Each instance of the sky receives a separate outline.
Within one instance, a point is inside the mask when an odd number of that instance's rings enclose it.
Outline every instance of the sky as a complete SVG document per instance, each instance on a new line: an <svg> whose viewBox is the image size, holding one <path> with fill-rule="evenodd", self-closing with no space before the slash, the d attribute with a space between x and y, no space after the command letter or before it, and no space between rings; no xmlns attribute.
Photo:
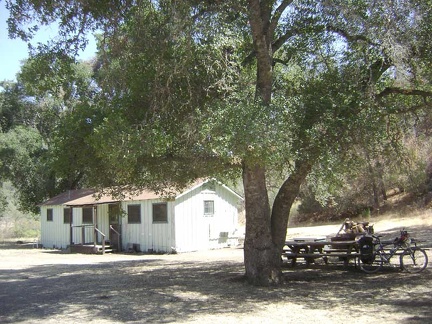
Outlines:
<svg viewBox="0 0 432 324"><path fill-rule="evenodd" d="M27 44L19 39L8 39L7 20L9 15L5 5L4 1L0 0L0 81L8 80L15 81L16 79L16 74L19 72L22 60L28 59L28 49ZM36 45L39 42L44 43L55 36L56 32L56 27L43 27L38 33L32 44ZM85 60L94 56L96 49L96 45L93 38L89 40L89 44L84 52L79 55L79 59Z"/></svg>

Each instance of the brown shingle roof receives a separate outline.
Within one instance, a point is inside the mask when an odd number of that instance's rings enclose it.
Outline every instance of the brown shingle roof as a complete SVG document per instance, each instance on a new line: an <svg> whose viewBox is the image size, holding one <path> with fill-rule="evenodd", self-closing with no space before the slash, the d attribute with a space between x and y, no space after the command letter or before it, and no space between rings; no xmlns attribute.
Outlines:
<svg viewBox="0 0 432 324"><path fill-rule="evenodd" d="M149 190L143 190L138 193L130 193L126 190L123 198L113 197L109 194L99 194L95 189L79 189L77 190L70 190L52 198L39 205L40 206L55 205L78 206L105 204L114 203L122 201L135 201L164 198L171 198ZM171 194L179 197L184 194L208 181L209 180L198 180L182 193L173 191ZM222 185L223 186L241 199L243 198L226 186Z"/></svg>
<svg viewBox="0 0 432 324"><path fill-rule="evenodd" d="M63 193L51 198L48 200L39 205L39 206L52 205L62 205L70 201L78 199L82 197L94 195L95 191L94 189L78 189L76 190L69 190Z"/></svg>
<svg viewBox="0 0 432 324"><path fill-rule="evenodd" d="M76 190L69 190L50 199L46 201L39 205L40 206L67 205L65 206L78 206L91 205L104 204L115 203L121 201L134 201L154 199L167 198L162 195L160 195L153 191L145 190L138 193L134 193L128 194L125 191L125 197L122 198L114 197L108 194L104 194L100 195L96 190L92 189L80 189Z"/></svg>
<svg viewBox="0 0 432 324"><path fill-rule="evenodd" d="M114 198L110 195L105 195L99 196L94 194L94 193L66 202L65 205L72 206L94 205L98 204L102 204L113 203L121 201L137 201L142 200L157 199L162 197L151 191L143 191L138 194L126 195L123 199L118 198Z"/></svg>

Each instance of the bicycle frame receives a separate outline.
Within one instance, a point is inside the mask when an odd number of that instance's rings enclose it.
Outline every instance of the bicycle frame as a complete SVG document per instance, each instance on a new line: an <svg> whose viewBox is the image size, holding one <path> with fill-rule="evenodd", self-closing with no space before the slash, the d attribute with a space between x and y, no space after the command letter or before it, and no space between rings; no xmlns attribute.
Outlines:
<svg viewBox="0 0 432 324"><path fill-rule="evenodd" d="M378 247L375 251L376 255L380 257L382 261L382 262L389 263L391 258L396 255L401 255L408 248L402 248L401 244L394 244L394 246L395 247L391 248L387 253L380 239L380 236L377 236L373 235L374 239L376 239ZM401 253L397 253L398 251L402 251Z"/></svg>
<svg viewBox="0 0 432 324"><path fill-rule="evenodd" d="M399 255L399 262L398 266L403 270L410 272L421 272L427 267L428 259L426 252L422 249L417 247L416 241L414 239L410 239L407 231L402 230L400 236L393 241L393 247L387 253L380 239L381 236L369 235L373 240L373 252L369 254L365 254L365 257L359 257L359 263L360 269L367 273L372 273L376 272L382 268L383 264L390 264L391 258L395 255Z"/></svg>

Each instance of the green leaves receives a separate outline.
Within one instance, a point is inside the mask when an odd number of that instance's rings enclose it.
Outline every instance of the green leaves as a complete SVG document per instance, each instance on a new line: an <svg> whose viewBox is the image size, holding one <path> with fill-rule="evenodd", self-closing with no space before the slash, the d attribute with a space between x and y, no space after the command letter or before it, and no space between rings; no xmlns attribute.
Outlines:
<svg viewBox="0 0 432 324"><path fill-rule="evenodd" d="M35 211L35 202L45 197L46 187L50 180L49 176L50 172L45 153L46 153L41 136L35 129L19 126L6 133L0 133L0 178L13 180L14 185L18 190L20 198L20 205L22 209Z"/></svg>

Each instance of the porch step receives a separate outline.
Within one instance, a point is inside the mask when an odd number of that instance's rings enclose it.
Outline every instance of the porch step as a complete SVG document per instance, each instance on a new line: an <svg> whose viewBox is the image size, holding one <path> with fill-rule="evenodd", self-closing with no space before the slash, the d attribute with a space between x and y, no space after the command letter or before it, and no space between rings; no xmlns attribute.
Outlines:
<svg viewBox="0 0 432 324"><path fill-rule="evenodd" d="M106 245L105 248L105 253L114 253L116 250L110 245ZM97 251L97 253L102 253L103 251L102 245L96 245Z"/></svg>
<svg viewBox="0 0 432 324"><path fill-rule="evenodd" d="M73 245L69 246L70 252L73 253L94 254L102 254L102 249L103 251L102 245L98 245L94 246L94 244L76 244L78 245ZM105 253L113 253L117 251L113 248L113 247L109 245L105 245Z"/></svg>

